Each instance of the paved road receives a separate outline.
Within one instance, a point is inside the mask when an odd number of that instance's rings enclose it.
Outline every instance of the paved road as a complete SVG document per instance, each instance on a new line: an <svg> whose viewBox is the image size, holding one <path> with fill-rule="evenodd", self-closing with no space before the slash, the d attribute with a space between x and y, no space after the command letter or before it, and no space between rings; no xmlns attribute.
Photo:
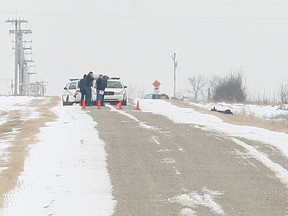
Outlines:
<svg viewBox="0 0 288 216"><path fill-rule="evenodd" d="M86 110L98 124L96 129L100 132L100 137L106 144L108 169L110 174L113 187L113 195L117 201L117 205L114 216L149 216L160 215L164 216L177 215L234 215L273 216L288 215L288 188L276 177L274 173L260 162L247 154L247 150L229 137L210 131L206 131L192 124L177 124L162 116L138 111L132 106L126 106L119 110L107 106L98 110L94 107L90 107ZM243 142L251 146L256 146L288 170L288 159L281 157L280 153L270 147L263 144L246 140L237 139L239 143Z"/></svg>

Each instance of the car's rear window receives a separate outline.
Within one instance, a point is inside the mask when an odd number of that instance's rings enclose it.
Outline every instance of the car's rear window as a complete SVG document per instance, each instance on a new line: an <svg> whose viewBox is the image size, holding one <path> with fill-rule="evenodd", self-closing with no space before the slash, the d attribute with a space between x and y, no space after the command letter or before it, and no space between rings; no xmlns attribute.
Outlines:
<svg viewBox="0 0 288 216"><path fill-rule="evenodd" d="M122 84L120 83L122 82L116 81L108 81L107 84L107 88L123 88Z"/></svg>
<svg viewBox="0 0 288 216"><path fill-rule="evenodd" d="M71 82L69 86L69 89L74 90L77 88L77 84L79 83L75 82Z"/></svg>

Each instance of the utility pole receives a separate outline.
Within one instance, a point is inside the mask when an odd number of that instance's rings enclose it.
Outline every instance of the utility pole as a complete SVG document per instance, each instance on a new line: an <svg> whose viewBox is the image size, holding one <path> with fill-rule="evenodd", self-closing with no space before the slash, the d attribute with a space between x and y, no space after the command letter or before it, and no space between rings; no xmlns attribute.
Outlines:
<svg viewBox="0 0 288 216"><path fill-rule="evenodd" d="M5 22L8 23L13 23L15 26L15 30L10 30L9 33L11 34L15 34L15 69L14 94L27 95L28 93L28 81L27 83L28 77L27 64L27 60L25 60L25 55L24 50L25 52L25 48L23 45L23 35L26 34L32 34L31 30L22 30L21 28L21 24L24 23L28 23L28 21L23 19L9 19Z"/></svg>
<svg viewBox="0 0 288 216"><path fill-rule="evenodd" d="M24 64L25 78L26 76L25 83L25 91L28 96L30 93L30 76L36 73L32 73L29 69L33 66L27 64L30 63L35 62L31 59L28 60L26 59L27 55L31 55L33 54L32 51L32 47L30 46L31 47L26 47L24 46L23 48L25 57ZM32 40L28 41L24 40L26 41L23 41L23 43L32 43ZM28 52L26 52L24 51L28 50Z"/></svg>
<svg viewBox="0 0 288 216"><path fill-rule="evenodd" d="M176 69L178 64L176 58L176 54L175 51L172 57L173 61L174 76L174 98L176 98Z"/></svg>

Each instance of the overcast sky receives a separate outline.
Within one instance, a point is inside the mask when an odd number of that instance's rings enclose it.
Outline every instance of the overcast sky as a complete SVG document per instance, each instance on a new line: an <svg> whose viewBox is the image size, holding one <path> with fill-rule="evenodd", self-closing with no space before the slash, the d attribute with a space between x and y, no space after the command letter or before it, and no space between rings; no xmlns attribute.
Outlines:
<svg viewBox="0 0 288 216"><path fill-rule="evenodd" d="M265 92L271 94L277 92L282 82L288 83L288 12L288 2L271 0L123 0L0 0L0 41L1 45L0 54L0 79L14 79L14 66L13 35L9 35L9 30L13 28L13 24L5 23L8 18L23 18L28 20L28 25L24 24L23 28L32 30L33 34L24 39L32 39L33 56L37 74L32 76L32 80L42 80L48 82L48 95L61 95L62 90L69 78L81 77L90 70L97 74L101 73L113 76L121 76L126 85L135 91L148 93L153 91L152 82L156 79L161 82L160 91L173 95L173 61L171 57L176 51L178 63L176 91L180 92L189 88L188 78L193 75L203 74L208 77L215 75L224 75L237 71L241 68L246 81L246 85L251 95Z"/></svg>

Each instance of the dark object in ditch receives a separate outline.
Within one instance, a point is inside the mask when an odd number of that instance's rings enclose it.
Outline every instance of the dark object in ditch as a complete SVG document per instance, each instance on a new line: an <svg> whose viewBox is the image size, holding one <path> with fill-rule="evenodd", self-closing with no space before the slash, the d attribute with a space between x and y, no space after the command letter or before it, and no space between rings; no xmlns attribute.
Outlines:
<svg viewBox="0 0 288 216"><path fill-rule="evenodd" d="M213 111L219 112L225 114L229 114L233 115L233 113L230 109L222 110L218 110L214 107L210 110Z"/></svg>

